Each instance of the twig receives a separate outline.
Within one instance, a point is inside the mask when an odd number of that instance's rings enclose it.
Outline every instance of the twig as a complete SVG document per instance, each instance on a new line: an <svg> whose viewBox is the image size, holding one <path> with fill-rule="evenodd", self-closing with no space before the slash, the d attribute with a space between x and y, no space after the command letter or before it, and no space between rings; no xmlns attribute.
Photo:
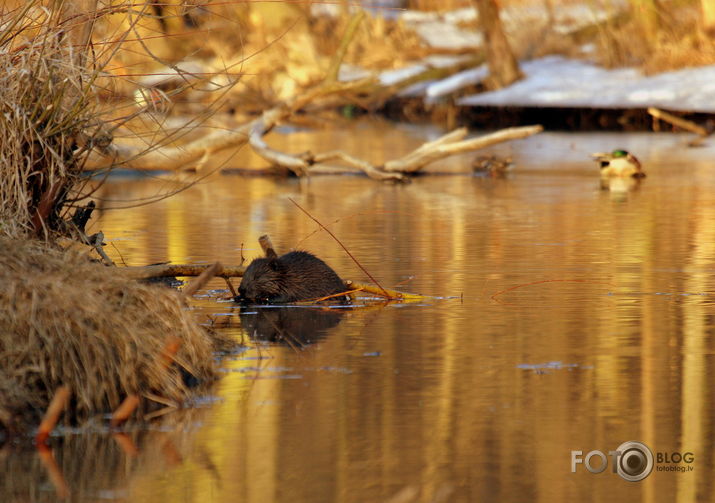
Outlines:
<svg viewBox="0 0 715 503"><path fill-rule="evenodd" d="M139 397L135 394L129 394L122 402L113 413L110 420L110 427L115 428L125 422L137 408L140 402Z"/></svg>
<svg viewBox="0 0 715 503"><path fill-rule="evenodd" d="M71 393L69 387L65 386L61 386L56 391L39 426L35 439L35 443L39 446L44 444L54 428L60 416L64 410L68 402Z"/></svg>
<svg viewBox="0 0 715 503"><path fill-rule="evenodd" d="M353 39L358 27L365 17L365 10L360 10L351 17L339 46L332 60L325 79L325 83L329 84L337 81L340 67L347 51L348 47Z"/></svg>
<svg viewBox="0 0 715 503"><path fill-rule="evenodd" d="M260 236L259 239L259 243L266 257L271 258L277 257L277 254L274 248L270 238L267 234Z"/></svg>
<svg viewBox="0 0 715 503"><path fill-rule="evenodd" d="M238 294L234 287L229 278L224 278L224 279L233 297L236 297Z"/></svg>
<svg viewBox="0 0 715 503"><path fill-rule="evenodd" d="M695 122L679 117L654 107L649 107L647 111L651 115L657 119L663 120L671 124L704 137L709 135L710 133L705 127L697 125Z"/></svg>
<svg viewBox="0 0 715 503"><path fill-rule="evenodd" d="M102 230L91 236L85 236L87 243L94 248L103 260L107 266L115 266L115 264L108 255L104 252L103 247L104 235Z"/></svg>
<svg viewBox="0 0 715 503"><path fill-rule="evenodd" d="M182 291L185 298L188 298L192 296L210 280L222 271L222 266L218 261L207 268L197 277L188 284Z"/></svg>
<svg viewBox="0 0 715 503"><path fill-rule="evenodd" d="M343 249L353 261L370 279L384 294L385 297L390 297L386 290L379 283L359 262L335 235L326 227L306 210L299 205L296 201L291 198L288 198L294 205L315 222L333 238Z"/></svg>
<svg viewBox="0 0 715 503"><path fill-rule="evenodd" d="M345 281L347 287L351 289L349 293L361 291L385 297L389 299L412 300L423 300L430 297L424 295L401 292L396 290L382 289L378 289L373 286L354 282L350 280Z"/></svg>
<svg viewBox="0 0 715 503"><path fill-rule="evenodd" d="M500 304L509 305L498 300L498 297L504 294L521 288L540 284L551 283L582 283L608 286L613 287L612 283L600 281L596 281L585 279L548 279L546 280L540 280L513 286L499 291L491 295L490 298Z"/></svg>

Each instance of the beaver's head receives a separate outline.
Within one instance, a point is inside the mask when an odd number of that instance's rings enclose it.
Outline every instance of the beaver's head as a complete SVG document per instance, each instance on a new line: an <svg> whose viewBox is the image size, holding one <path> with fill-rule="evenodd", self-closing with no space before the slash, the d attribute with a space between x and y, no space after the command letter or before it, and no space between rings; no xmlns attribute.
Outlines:
<svg viewBox="0 0 715 503"><path fill-rule="evenodd" d="M286 274L285 265L280 262L277 258L259 258L252 261L246 270L242 278L239 288L239 299L244 302L263 303L275 302L278 298L282 297Z"/></svg>

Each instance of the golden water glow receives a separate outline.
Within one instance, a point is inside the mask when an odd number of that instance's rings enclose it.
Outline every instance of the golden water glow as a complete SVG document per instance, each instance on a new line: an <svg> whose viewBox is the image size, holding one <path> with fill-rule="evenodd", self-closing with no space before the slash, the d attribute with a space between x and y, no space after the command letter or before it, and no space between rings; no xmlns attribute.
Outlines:
<svg viewBox="0 0 715 503"><path fill-rule="evenodd" d="M260 345L221 363L226 372L213 391L220 400L201 412L193 427L148 433L140 438L137 459L111 452L128 468L103 487L121 488L132 502L419 501L694 501L712 495L710 442L714 413L709 385L714 370L715 220L713 166L696 162L678 165L652 146L652 136L617 137L649 164L649 176L638 190L619 200L601 190L586 154L615 139L607 135L551 135L506 147L518 162L514 177L504 180L459 176L423 177L407 185L386 185L358 177L317 177L304 181L217 175L165 202L121 212L105 212L96 223L131 266L166 260L238 264L242 242L247 259L260 255L257 237L268 232L280 253L298 245L321 256L345 278L367 280L336 243L291 204L290 196L332 229L366 268L388 288L413 277L399 289L443 297L419 304L348 310L326 338L302 350L283 345ZM595 476L582 468L570 473L570 450L608 452L627 440L643 441L655 452L695 452L692 473L653 472L644 482L626 482L609 470ZM293 150L316 150L335 143L348 150L366 148L349 132L292 135ZM412 134L389 135L361 129L373 151L390 158L420 142ZM115 179L102 189L104 198L145 197L156 192L162 181ZM231 333L243 338L236 307L212 298L197 300L197 317L230 313ZM555 166L544 141L568 156L570 143L583 143L584 155ZM86 479L72 479L65 464L70 487L84 486ZM213 281L208 288L226 288L221 281Z"/></svg>

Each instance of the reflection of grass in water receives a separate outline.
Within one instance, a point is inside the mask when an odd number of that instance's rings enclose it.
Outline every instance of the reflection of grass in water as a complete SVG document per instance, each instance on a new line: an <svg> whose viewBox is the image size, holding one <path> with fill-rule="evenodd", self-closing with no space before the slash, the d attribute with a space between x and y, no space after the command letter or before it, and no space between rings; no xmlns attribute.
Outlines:
<svg viewBox="0 0 715 503"><path fill-rule="evenodd" d="M54 497L60 494L60 484L64 483L73 500L80 495L91 500L108 498L124 500L132 495L145 479L155 480L183 464L186 457L192 452L192 460L198 464L198 469L208 472L213 479L220 483L213 461L205 450L193 446L194 433L206 411L201 409L189 409L175 412L166 416L150 430L143 429L140 425L129 425L124 432L110 432L105 428L85 428L79 432L60 431L60 435L53 438L51 452L55 465L52 469L35 449L20 449L8 446L0 451L0 469L7 475L0 479L0 500L7 503L17 503L31 501L54 501ZM52 490L48 486L48 479L52 479L51 470L55 471Z"/></svg>

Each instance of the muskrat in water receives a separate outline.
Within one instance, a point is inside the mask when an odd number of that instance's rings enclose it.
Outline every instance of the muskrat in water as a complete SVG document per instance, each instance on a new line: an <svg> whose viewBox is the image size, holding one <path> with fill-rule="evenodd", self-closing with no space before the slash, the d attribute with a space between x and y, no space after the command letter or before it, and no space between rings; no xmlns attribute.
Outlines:
<svg viewBox="0 0 715 503"><path fill-rule="evenodd" d="M303 251L295 251L287 253L279 257L271 250L267 258L260 258L253 260L246 270L239 287L239 296L235 299L242 302L263 303L285 303L317 299L347 291L344 283L334 271L324 262L310 253ZM344 296L334 300L344 301Z"/></svg>

